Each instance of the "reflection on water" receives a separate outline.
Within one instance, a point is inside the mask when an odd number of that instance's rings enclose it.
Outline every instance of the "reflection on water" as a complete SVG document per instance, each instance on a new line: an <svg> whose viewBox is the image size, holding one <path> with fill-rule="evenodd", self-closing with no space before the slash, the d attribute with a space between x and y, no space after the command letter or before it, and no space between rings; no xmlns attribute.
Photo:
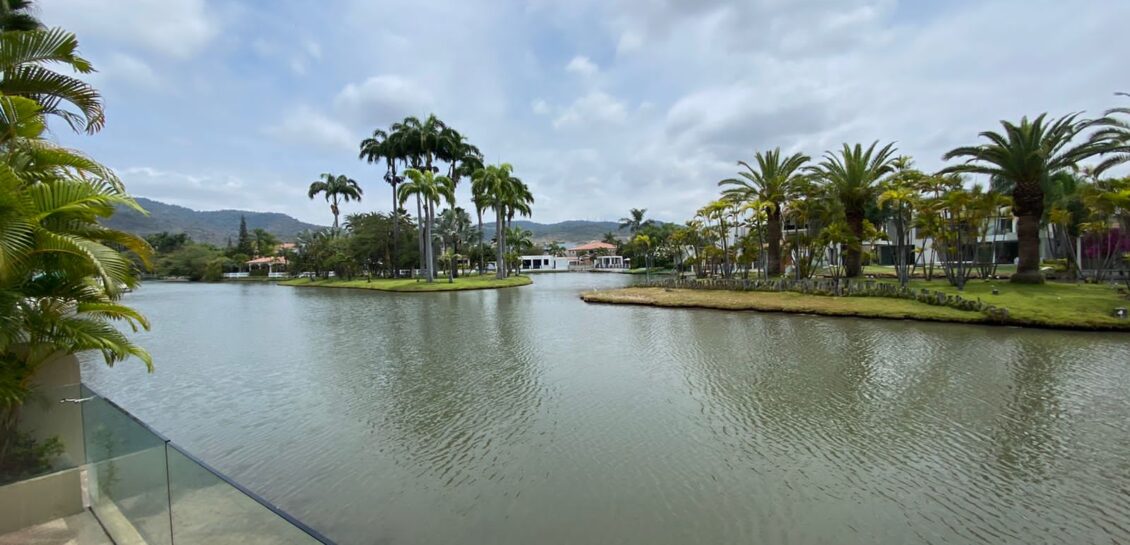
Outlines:
<svg viewBox="0 0 1130 545"><path fill-rule="evenodd" d="M149 377L137 366L85 368L91 383L187 448L341 543L1118 543L1130 540L1130 336L779 315L584 305L578 291L627 283L621 275L561 274L540 276L533 287L461 293L395 294L250 285L149 284L130 297L156 324L142 340L156 358L158 371Z"/></svg>

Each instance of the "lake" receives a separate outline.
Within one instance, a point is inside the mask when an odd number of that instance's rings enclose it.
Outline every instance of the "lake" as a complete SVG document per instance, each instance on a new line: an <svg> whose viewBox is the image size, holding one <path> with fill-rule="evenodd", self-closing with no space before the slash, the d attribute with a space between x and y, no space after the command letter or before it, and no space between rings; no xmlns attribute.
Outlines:
<svg viewBox="0 0 1130 545"><path fill-rule="evenodd" d="M1068 332L791 315L586 305L577 298L582 290L627 285L627 275L570 273L537 276L532 286L494 291L404 294L250 284L149 283L125 299L152 319L153 330L137 337L153 354L157 370L147 375L139 362L83 365L85 380L185 448L341 544L607 544L1130 543L1130 334Z"/></svg>

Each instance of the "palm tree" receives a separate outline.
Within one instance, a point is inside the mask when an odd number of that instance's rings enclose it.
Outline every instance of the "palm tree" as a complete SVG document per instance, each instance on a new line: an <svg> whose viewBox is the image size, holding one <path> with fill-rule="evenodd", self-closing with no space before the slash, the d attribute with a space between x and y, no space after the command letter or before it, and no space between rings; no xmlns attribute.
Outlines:
<svg viewBox="0 0 1130 545"><path fill-rule="evenodd" d="M981 145L955 148L944 155L945 160L965 158L965 162L945 168L941 173L971 173L988 175L998 190L1012 195L1012 210L1017 219L1018 259L1017 271L1010 279L1016 283L1041 283L1045 280L1040 270L1040 226L1044 213L1045 188L1054 173L1075 168L1081 161L1112 150L1111 141L1101 138L1093 139L1077 144L1071 144L1074 139L1094 122L1079 119L1079 114L1070 114L1054 120L1047 120L1044 113L1032 120L1024 116L1018 124L1002 121L1003 134L992 131L981 132L980 136L990 142Z"/></svg>
<svg viewBox="0 0 1130 545"><path fill-rule="evenodd" d="M335 234L339 229L339 201L348 202L352 200L360 201L363 192L356 181L344 175L334 175L330 173L323 173L320 180L311 183L308 190L308 197L312 200L319 194L324 194L326 201L330 203L330 208L334 217L333 228Z"/></svg>
<svg viewBox="0 0 1130 545"><path fill-rule="evenodd" d="M435 217L435 207L443 198L449 205L454 206L454 184L450 178L436 174L429 170L423 171L411 168L405 171L408 181L401 185L399 198L402 205L410 196L415 196L424 202L423 221L425 262L428 264L426 278L427 282L433 282L435 277L433 264L436 263L433 240L433 228Z"/></svg>
<svg viewBox="0 0 1130 545"><path fill-rule="evenodd" d="M432 113L423 122L412 116L406 117L403 121L393 124L390 128L391 132L397 135L402 147L402 151L412 168L434 172L433 163L439 154L447 148L447 142L452 134L446 131L447 126ZM420 269L434 269L435 261L425 263L425 231L420 228L418 241L420 252ZM424 218L423 202L418 195L416 201L418 218Z"/></svg>
<svg viewBox="0 0 1130 545"><path fill-rule="evenodd" d="M741 179L732 178L720 181L719 186L734 186L725 192L744 200L759 200L766 205L767 219L766 223L768 244L767 275L772 276L780 276L781 269L782 208L789 199L798 180L804 176L800 173L810 157L799 152L782 159L779 147L767 152L755 154L757 169L742 160L737 163L747 170L739 173Z"/></svg>
<svg viewBox="0 0 1130 545"><path fill-rule="evenodd" d="M807 169L822 181L830 196L838 200L842 206L849 233L855 239L848 241L844 257L844 272L846 277L858 277L862 272L861 263L865 213L866 207L875 202L883 177L894 170L895 150L892 143L876 150L877 140L864 150L860 143L852 147L845 143L839 153L826 152L821 164Z"/></svg>
<svg viewBox="0 0 1130 545"><path fill-rule="evenodd" d="M510 227L505 230L506 243L508 250L506 254L506 259L508 266L512 266L516 273L520 275L521 263L519 262L522 251L533 246L532 237L532 232L518 227Z"/></svg>
<svg viewBox="0 0 1130 545"><path fill-rule="evenodd" d="M454 255L459 256L462 243L466 240L471 224L469 215L462 207L455 207L444 210L440 215L437 228L444 244L444 254L449 248ZM449 268L449 278L458 278L458 271L453 264Z"/></svg>
<svg viewBox="0 0 1130 545"><path fill-rule="evenodd" d="M366 160L370 165L379 161L385 161L386 171L383 178L385 182L389 184L392 190L392 218L396 217L400 208L397 192L398 185L404 180L398 175L396 162L405 159L402 134L394 131L391 135L380 129L376 129L369 138L364 139L360 144L359 158ZM398 262L399 221L393 221L390 263L390 274L394 278L399 276Z"/></svg>
<svg viewBox="0 0 1130 545"><path fill-rule="evenodd" d="M563 244L559 241L554 240L550 242L545 245L544 250L548 255L557 256L564 255L566 249Z"/></svg>
<svg viewBox="0 0 1130 545"><path fill-rule="evenodd" d="M2 32L0 36L0 94L31 98L40 104L42 114L59 116L77 131L96 132L104 126L105 119L101 95L94 87L72 76L46 69L45 64L61 64L80 74L88 74L94 71L91 63L77 54L78 42L73 34L60 29ZM64 103L74 106L80 113L63 108Z"/></svg>
<svg viewBox="0 0 1130 545"><path fill-rule="evenodd" d="M530 206L533 202L533 197L528 187L518 178L512 175L513 167L507 163L497 165L489 165L474 172L472 179L472 193L480 196L480 201L496 211L496 261L497 265L496 276L499 280L507 277L506 255L507 240L505 235L515 213L529 215L531 211Z"/></svg>
<svg viewBox="0 0 1130 545"><path fill-rule="evenodd" d="M1091 140L1110 147L1103 152L1107 157L1092 169L1095 177L1108 169L1123 163L1130 162L1130 107L1117 107L1106 111L1103 117L1094 123L1102 128L1092 135ZM1130 97L1130 93L1116 93L1116 96Z"/></svg>
<svg viewBox="0 0 1130 545"><path fill-rule="evenodd" d="M634 208L630 210L628 217L621 218L619 221L619 229L624 230L626 227L633 236L643 227L652 223L650 220L643 220L648 209L636 209Z"/></svg>
<svg viewBox="0 0 1130 545"><path fill-rule="evenodd" d="M483 185L476 183L476 173L483 168L481 167L472 172L471 176L472 180L472 201L475 207L478 229L479 259L479 266L478 270L480 275L485 271L485 237L483 225L483 211L490 208L490 198L485 192Z"/></svg>
<svg viewBox="0 0 1130 545"><path fill-rule="evenodd" d="M27 98L4 96L0 101L3 106L0 172L0 459L7 450L21 405L31 387L31 381L40 366L57 355L98 350L109 365L134 355L152 369L152 358L111 322L119 321L136 330L150 325L140 313L118 302L124 290L139 285L138 267L131 255L148 268L153 250L141 237L105 227L100 223L119 207L144 212L127 194L112 172L80 154L42 140L45 110Z"/></svg>
<svg viewBox="0 0 1130 545"><path fill-rule="evenodd" d="M32 14L32 2L29 0L0 0L0 32L19 31L30 31L42 29L43 25L36 16Z"/></svg>

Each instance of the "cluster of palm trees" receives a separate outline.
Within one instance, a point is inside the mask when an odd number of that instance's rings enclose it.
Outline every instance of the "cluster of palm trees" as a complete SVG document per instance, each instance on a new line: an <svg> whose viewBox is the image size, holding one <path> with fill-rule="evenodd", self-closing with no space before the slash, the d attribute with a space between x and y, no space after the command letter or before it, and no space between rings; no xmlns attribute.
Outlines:
<svg viewBox="0 0 1130 545"><path fill-rule="evenodd" d="M960 287L976 267L985 275L995 270L996 237L1000 220L1017 219L1017 269L1010 280L1020 283L1042 283L1040 241L1044 228L1062 231L1066 240L1081 230L1108 237L1107 263L1115 261L1128 233L1126 220L1130 205L1127 180L1101 178L1111 168L1130 159L1130 108L1115 108L1096 119L1084 119L1078 113L1054 119L1042 115L1016 123L1002 122L1002 130L981 132L982 144L953 149L943 159L958 161L933 174L916 170L909 157L899 156L893 144L849 145L825 153L818 162L803 153L785 154L778 149L756 153L753 162L740 161L738 176L721 180L722 196L698 210L696 216L674 233L668 251L689 251L688 262L702 275L712 271L724 277L752 270L771 278L784 274L786 260L791 262L791 273L801 278L826 269L833 277L861 276L865 243L887 239L894 252L899 279L904 283L930 254L930 275L936 256L949 280ZM963 173L987 176L989 188L967 182ZM1078 205L1072 214L1065 212L1064 193ZM915 248L910 232L933 245Z"/></svg>
<svg viewBox="0 0 1130 545"><path fill-rule="evenodd" d="M530 216L534 199L529 187L513 173L513 167L506 163L495 165L484 164L483 154L460 133L433 115L424 118L408 117L386 129L377 129L360 143L359 158L371 164L385 165L384 181L390 186L392 195L392 217L400 217L406 214L402 207L414 199L418 229L419 268L425 280L433 282L440 261L448 262L449 280L458 274L455 265L462 257L459 252L463 244L475 237L479 242L479 273L485 271L483 213L491 209L495 215L497 277L506 278L511 260L507 247L507 234L515 215ZM308 195L311 199L320 194L324 195L334 216L334 232L338 231L339 203L361 199L363 193L357 182L346 177L327 173L311 185ZM465 177L471 180L472 201L478 221L478 231L472 234L469 227L469 215L464 208L456 206L456 188ZM396 243L401 222L394 220L389 275L398 276ZM436 255L435 243L440 243L442 255ZM448 209L438 210L444 204Z"/></svg>
<svg viewBox="0 0 1130 545"><path fill-rule="evenodd" d="M78 151L62 147L45 136L49 122L59 118L77 132L94 133L101 129L106 118L98 91L72 74L55 70L59 66L79 75L92 72L92 65L79 55L77 37L61 29L46 29L27 11L28 3L7 1L0 10L0 467L18 436L14 428L20 406L27 396L33 376L43 364L58 355L91 350L100 351L108 365L135 355L151 368L151 357L112 323L121 320L136 329L149 327L145 318L118 300L123 292L139 283L138 263L147 265L152 252L148 244L137 236L104 227L98 220L111 216L117 206L141 210L111 170Z"/></svg>

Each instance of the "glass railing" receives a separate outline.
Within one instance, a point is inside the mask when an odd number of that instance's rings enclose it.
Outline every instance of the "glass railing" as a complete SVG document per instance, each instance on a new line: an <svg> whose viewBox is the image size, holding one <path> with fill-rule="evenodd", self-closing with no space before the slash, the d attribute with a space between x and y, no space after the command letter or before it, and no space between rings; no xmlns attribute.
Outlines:
<svg viewBox="0 0 1130 545"><path fill-rule="evenodd" d="M119 543L175 544L256 543L311 544L332 542L260 497L234 482L188 453L110 401L84 386L81 391L82 426L87 468L87 487L91 508L112 538Z"/></svg>

